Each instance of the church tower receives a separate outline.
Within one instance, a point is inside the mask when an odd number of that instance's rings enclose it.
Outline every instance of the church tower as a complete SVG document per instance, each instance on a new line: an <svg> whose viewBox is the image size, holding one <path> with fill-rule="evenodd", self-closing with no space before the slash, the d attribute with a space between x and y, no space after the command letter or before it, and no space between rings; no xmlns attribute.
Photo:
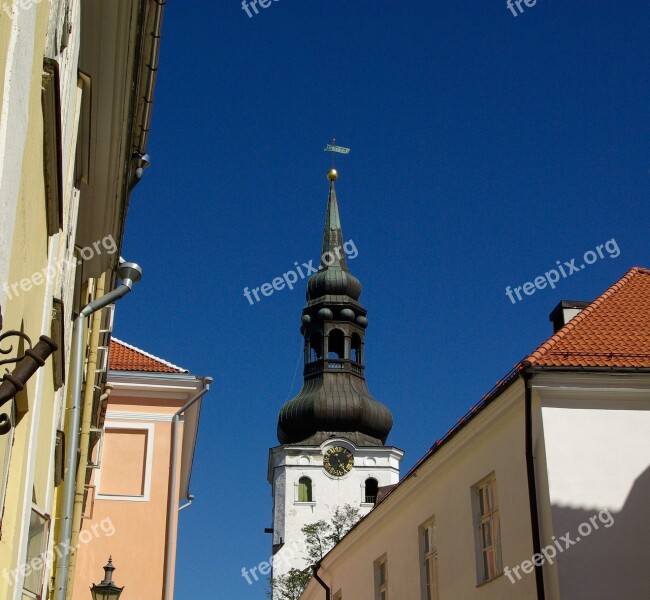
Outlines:
<svg viewBox="0 0 650 600"><path fill-rule="evenodd" d="M277 578L292 568L306 568L303 526L321 519L330 520L335 509L346 504L358 507L363 516L374 507L379 487L395 484L399 481L399 467L403 451L385 444L392 426L392 415L387 407L373 398L368 389L365 378L364 338L368 323L367 312L360 303L361 283L348 271L335 188L337 173L333 168L328 174L329 192L319 271L308 281L306 305L302 312L301 331L304 338L304 384L298 395L283 406L279 414L277 432L280 445L270 449L268 475L273 497L273 576Z"/></svg>

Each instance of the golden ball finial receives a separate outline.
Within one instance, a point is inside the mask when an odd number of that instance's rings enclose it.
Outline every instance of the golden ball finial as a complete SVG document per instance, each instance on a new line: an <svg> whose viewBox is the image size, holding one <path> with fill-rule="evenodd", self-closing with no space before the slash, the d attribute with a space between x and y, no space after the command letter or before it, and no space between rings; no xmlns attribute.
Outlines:
<svg viewBox="0 0 650 600"><path fill-rule="evenodd" d="M336 169L332 168L333 169L330 169L327 175L328 180L332 182L337 180L338 178L338 173Z"/></svg>

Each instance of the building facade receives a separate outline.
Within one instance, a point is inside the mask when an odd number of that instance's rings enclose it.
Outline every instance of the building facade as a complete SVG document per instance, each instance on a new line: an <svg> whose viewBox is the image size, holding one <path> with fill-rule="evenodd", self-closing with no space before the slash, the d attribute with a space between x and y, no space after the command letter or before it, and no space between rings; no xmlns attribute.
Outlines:
<svg viewBox="0 0 650 600"><path fill-rule="evenodd" d="M374 505L379 488L397 483L402 451L385 443L392 426L392 415L386 406L374 399L368 390L365 378L364 349L368 313L359 302L361 283L348 270L344 250L344 242L335 188L337 172L332 169L328 175L330 183L320 269L308 282L307 305L302 312L301 329L304 339L304 382L301 392L281 408L278 421L278 439L281 445L270 449L268 479L272 486L273 504L273 576L280 577L292 568L306 569L304 536L301 530L305 525L324 519L329 521L336 509L348 504L366 515Z"/></svg>
<svg viewBox="0 0 650 600"><path fill-rule="evenodd" d="M521 363L459 421L337 546L317 566L318 578L312 578L301 600L358 598L384 600L392 598L434 600L450 598L498 600L636 599L650 597L650 580L645 569L650 556L646 542L650 527L647 505L650 470L650 270L634 268L592 303L562 303L552 314L556 332Z"/></svg>
<svg viewBox="0 0 650 600"><path fill-rule="evenodd" d="M174 415L209 385L209 380L191 375L188 371L114 338L111 342L108 381L110 393L105 403L105 418L102 429L97 431L91 453L90 476L82 526L82 542L78 555L73 600L88 600L90 584L99 582L102 567L110 555L116 568L115 581L124 588L123 598L173 598L175 560L179 502L191 501L189 486L202 402L200 398L175 420ZM176 443L175 461L172 445L175 436Z"/></svg>
<svg viewBox="0 0 650 600"><path fill-rule="evenodd" d="M0 118L0 295L1 335L17 331L0 341L0 360L20 359L8 365L9 375L3 373L0 388L0 422L10 424L0 437L0 597L9 599L48 598L70 600L74 582L75 550L80 528L90 428L100 426L98 406L106 384L106 360L113 317L111 305L79 320L81 350L73 351L74 322L83 308L118 289L120 256L130 195L147 163L146 151L157 68L163 3L152 0L25 0L5 3L0 11L0 80L2 87ZM40 340L48 346L29 375L30 350ZM80 454L79 466L69 458ZM71 452L63 449L72 440Z"/></svg>

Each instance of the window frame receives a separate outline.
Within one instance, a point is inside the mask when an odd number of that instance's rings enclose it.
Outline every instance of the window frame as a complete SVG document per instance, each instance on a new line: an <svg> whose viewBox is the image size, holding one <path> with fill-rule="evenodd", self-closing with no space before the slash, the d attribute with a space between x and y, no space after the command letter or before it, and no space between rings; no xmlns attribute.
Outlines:
<svg viewBox="0 0 650 600"><path fill-rule="evenodd" d="M419 529L420 551L421 594L424 600L439 600L438 552L436 520L433 517L421 525ZM430 548L427 543L430 539ZM431 531L431 537L427 534Z"/></svg>
<svg viewBox="0 0 650 600"><path fill-rule="evenodd" d="M377 499L379 487L379 480L374 475L370 475L364 479L362 486L362 500L361 504L364 506L375 506ZM368 498L372 497L367 495L367 482L370 480L374 480L377 485L377 491L374 497L374 501L369 501Z"/></svg>
<svg viewBox="0 0 650 600"><path fill-rule="evenodd" d="M479 586L497 578L503 574L501 527L496 476L494 472L472 486L472 496L474 511L474 525L476 544L477 582ZM486 539L485 532L491 543L485 544Z"/></svg>
<svg viewBox="0 0 650 600"><path fill-rule="evenodd" d="M16 420L15 399L10 399L10 407L8 413L11 423L11 430L5 434L2 441L6 441L7 447L7 452L5 458L4 464L0 465L0 539L2 539L2 529L5 505L9 481L9 474L11 466L11 462L15 440L15 428Z"/></svg>
<svg viewBox="0 0 650 600"><path fill-rule="evenodd" d="M32 503L30 513L30 522L32 513L34 513L43 520L44 531L43 540L40 551L36 556L28 557L29 547L29 531L31 528L31 522L27 534L28 538L25 550L25 554L22 566L28 566L35 560L40 559L41 563L40 576L37 592L25 588L25 581L28 575L26 572L21 572L22 579L20 581L21 597L38 600L42 599L45 582L45 577L48 566L47 561L47 553L49 545L52 520L50 515L48 514L36 504ZM30 574L34 571L30 570Z"/></svg>
<svg viewBox="0 0 650 600"><path fill-rule="evenodd" d="M295 503L303 505L315 505L314 496L314 483L311 477L307 475L303 474L298 478L296 485L296 496ZM302 479L303 480L308 480L309 482L308 493L309 491L309 500L301 500L300 489Z"/></svg>
<svg viewBox="0 0 650 600"><path fill-rule="evenodd" d="M375 600L388 600L388 567L387 554L385 554L374 561L373 565L374 567L375 591ZM382 581L382 573L384 577Z"/></svg>
<svg viewBox="0 0 650 600"><path fill-rule="evenodd" d="M147 431L147 436L143 493L142 495L129 495L105 493L101 491L101 481L102 469L105 468L105 463L95 470L95 500L110 500L121 501L144 502L150 501L151 493L151 485L153 466L155 423L130 422L120 421L106 421L104 425L104 436L112 430L117 430L130 429L142 431Z"/></svg>

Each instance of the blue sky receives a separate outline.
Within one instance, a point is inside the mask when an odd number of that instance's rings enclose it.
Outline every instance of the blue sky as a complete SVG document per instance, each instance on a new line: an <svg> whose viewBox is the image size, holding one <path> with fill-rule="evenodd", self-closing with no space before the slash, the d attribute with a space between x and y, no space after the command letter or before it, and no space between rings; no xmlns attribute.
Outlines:
<svg viewBox="0 0 650 600"><path fill-rule="evenodd" d="M650 266L648 231L650 176L650 85L647 73L650 9L643 4L600 0L597 5L541 0L515 18L502 0L456 2L364 0L278 0L249 19L237 0L168 2L149 150L153 163L131 198L123 256L144 266L144 280L117 309L115 336L216 381L204 404L192 482L195 504L180 515L176 600L211 598L263 599L266 585L247 586L240 569L256 565L270 555L271 497L265 474L269 447L275 445L277 410L300 389L301 368L291 388L301 347L299 324L306 282L250 305L242 294L319 255L326 206L329 157L322 149L332 136L352 151L337 159L337 191L345 239L353 239L359 253L348 265L364 286L361 301L368 310L366 373L371 393L391 408L395 423L389 442L405 450L404 472L519 360L551 334L548 314L561 299L592 300L633 266ZM504 293L574 258L582 265L584 253L613 238L621 254L613 259L607 251L590 266L513 304Z"/></svg>

